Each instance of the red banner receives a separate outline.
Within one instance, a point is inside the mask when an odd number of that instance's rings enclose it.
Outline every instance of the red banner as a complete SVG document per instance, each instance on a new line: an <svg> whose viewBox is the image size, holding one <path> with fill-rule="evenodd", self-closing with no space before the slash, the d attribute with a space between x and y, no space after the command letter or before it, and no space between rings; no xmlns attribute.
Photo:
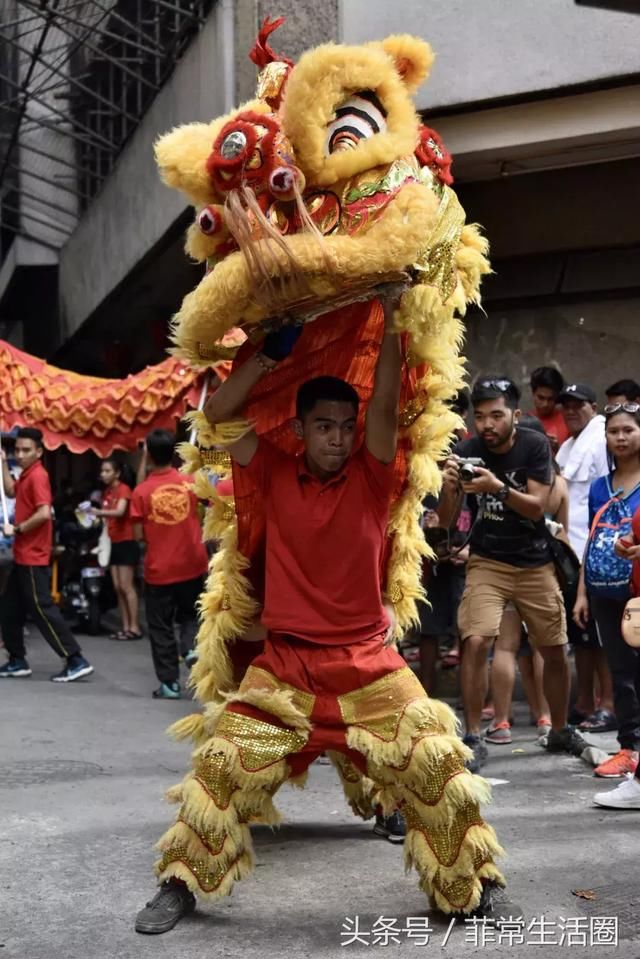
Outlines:
<svg viewBox="0 0 640 959"><path fill-rule="evenodd" d="M64 444L75 454L91 450L102 457L117 449L132 451L150 430L157 428L175 429L176 421L189 409L197 406L205 372L194 370L182 361L171 358L122 379L109 379L87 376L59 369L0 340L0 428L8 432L16 426L32 426L41 429L47 449L54 449Z"/></svg>

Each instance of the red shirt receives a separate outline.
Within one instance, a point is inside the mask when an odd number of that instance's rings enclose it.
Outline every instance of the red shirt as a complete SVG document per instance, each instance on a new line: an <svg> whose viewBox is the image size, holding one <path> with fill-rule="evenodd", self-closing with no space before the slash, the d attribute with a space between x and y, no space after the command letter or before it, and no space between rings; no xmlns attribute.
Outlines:
<svg viewBox="0 0 640 959"><path fill-rule="evenodd" d="M25 470L16 481L15 524L22 523L31 517L39 506L52 504L52 497L49 476L39 459ZM14 559L17 564L29 566L49 566L52 545L52 520L49 519L31 531L16 534L14 545Z"/></svg>
<svg viewBox="0 0 640 959"><path fill-rule="evenodd" d="M631 583L631 591L634 596L640 596L640 560L635 560L632 562ZM632 520L632 530L635 544L640 544L640 509L635 511Z"/></svg>
<svg viewBox="0 0 640 959"><path fill-rule="evenodd" d="M122 518L106 518L108 534L112 543L119 543L135 540L130 514L130 501L132 497L132 489L127 485L119 481L115 486L108 487L103 494L102 501L102 508L106 510L115 510L120 500L125 499L127 503L126 512Z"/></svg>
<svg viewBox="0 0 640 959"><path fill-rule="evenodd" d="M191 481L172 467L153 471L134 491L130 511L130 521L142 523L147 546L144 563L144 580L151 585L164 585L186 581L204 575L208 566L208 556L202 540L202 532L197 508L198 501L191 487Z"/></svg>
<svg viewBox="0 0 640 959"><path fill-rule="evenodd" d="M541 416L534 408L530 415L537 417L542 425L547 436L551 439L556 441L559 447L569 437L569 433L560 407L556 407L552 414L545 417Z"/></svg>
<svg viewBox="0 0 640 959"><path fill-rule="evenodd" d="M256 454L245 469L265 498L266 536L265 604L261 619L264 626L272 632L290 634L313 643L343 645L378 635L387 628L388 622L381 598L381 564L385 542L390 498L394 480L394 466L381 464L362 446L335 477L324 483L309 473L303 458L288 455L261 438Z"/></svg>

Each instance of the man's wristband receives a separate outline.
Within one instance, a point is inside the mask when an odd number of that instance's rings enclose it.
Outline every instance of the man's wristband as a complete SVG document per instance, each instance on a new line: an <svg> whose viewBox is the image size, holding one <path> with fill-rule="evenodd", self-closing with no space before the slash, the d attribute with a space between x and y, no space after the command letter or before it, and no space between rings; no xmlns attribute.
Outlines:
<svg viewBox="0 0 640 959"><path fill-rule="evenodd" d="M21 534L23 531L22 525L19 523L14 525L14 534Z"/></svg>

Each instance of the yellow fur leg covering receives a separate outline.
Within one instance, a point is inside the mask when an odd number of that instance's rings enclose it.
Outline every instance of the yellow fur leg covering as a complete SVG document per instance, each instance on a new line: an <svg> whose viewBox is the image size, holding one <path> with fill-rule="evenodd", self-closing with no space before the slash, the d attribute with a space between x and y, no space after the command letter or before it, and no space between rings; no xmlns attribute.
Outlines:
<svg viewBox="0 0 640 959"><path fill-rule="evenodd" d="M260 720L230 712L223 712L217 723L217 733L196 754L195 770L174 791L174 798L181 798L181 806L175 822L157 844L162 854L155 867L160 883L171 877L182 879L191 890L206 899L216 899L229 894L234 882L247 876L254 865L249 823L258 822L274 825L281 821L271 797L290 775L285 756L301 748L307 737L292 729L284 729Z"/></svg>
<svg viewBox="0 0 640 959"><path fill-rule="evenodd" d="M339 752L328 751L327 756L337 771L340 779L345 797L351 809L355 815L365 820L372 818L374 814L375 796L377 792L376 784L369 778L361 773L347 756Z"/></svg>
<svg viewBox="0 0 640 959"><path fill-rule="evenodd" d="M481 818L479 805L490 801L490 787L485 780L468 772L463 763L472 754L457 736L457 721L449 707L425 696L411 700L397 715L378 719L374 718L349 726L346 743L367 757L369 776L378 787L374 800L382 805L386 812L400 807L406 819L405 862L407 869L414 867L420 876L420 886L443 912L470 912L477 906L482 892L482 879L491 879L504 886L504 879L493 863L494 857L504 854L494 832Z"/></svg>

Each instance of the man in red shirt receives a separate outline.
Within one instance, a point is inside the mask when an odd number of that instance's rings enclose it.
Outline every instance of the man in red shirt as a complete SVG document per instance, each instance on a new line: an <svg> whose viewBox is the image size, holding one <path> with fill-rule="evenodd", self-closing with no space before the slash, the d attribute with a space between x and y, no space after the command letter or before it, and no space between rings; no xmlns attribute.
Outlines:
<svg viewBox="0 0 640 959"><path fill-rule="evenodd" d="M3 458L2 465L6 494L16 498L15 522L4 526L5 536L14 536L14 562L1 603L2 638L10 659L0 670L0 678L19 678L31 676L32 671L26 659L23 630L26 614L29 613L43 636L55 652L67 661L61 672L51 677L52 681L64 683L75 681L92 674L93 668L82 655L78 644L51 597L49 564L52 545L51 492L49 477L42 463L44 449L41 431L31 428L23 428L18 431L15 447L15 457L23 472L15 483Z"/></svg>
<svg viewBox="0 0 640 959"><path fill-rule="evenodd" d="M195 907L194 891L209 899L229 894L234 880L249 874L252 858L248 821L278 822L270 797L286 779L302 776L311 762L325 750L333 751L351 784L364 775L376 783L358 808L368 815L367 802L383 802L386 812L401 807L407 822L407 851L425 889L444 912L466 912L487 907L491 884L504 882L492 860L501 848L479 815L478 798L487 790L463 765L469 754L456 735L456 721L448 707L428 699L421 684L390 643L390 621L381 596L380 576L394 478L402 356L399 338L392 330L393 307L385 305L385 326L362 443L356 431L359 394L344 381L326 375L306 382L298 390L294 431L304 444L303 456L286 455L250 430L228 450L264 500L266 519L265 601L260 621L267 631L264 651L253 660L236 694L230 694L223 711L206 713L208 741L183 792L183 802L175 824L160 841L161 857L155 868L162 884L156 897L136 917L137 932L164 933ZM261 349L239 366L207 402L204 413L213 425L237 417L254 386L291 352L299 330L286 327L266 337Z"/></svg>
<svg viewBox="0 0 640 959"><path fill-rule="evenodd" d="M208 559L202 538L197 499L191 487L191 481L171 466L175 445L175 435L169 431L157 429L147 435L143 457L150 475L134 489L130 511L136 537L146 543L144 567L146 619L149 631L154 666L160 686L153 694L154 698L179 699L181 695L179 680L179 657L174 631L174 620L180 623L180 649L187 665L191 665L196 657L193 649L197 627L196 603L203 588Z"/></svg>
<svg viewBox="0 0 640 959"><path fill-rule="evenodd" d="M530 415L536 416L540 421L546 434L549 438L554 456L564 441L568 438L569 434L561 408L558 403L558 398L564 387L564 380L560 372L555 367L539 367L532 372L530 380L530 386L534 402L534 409Z"/></svg>

